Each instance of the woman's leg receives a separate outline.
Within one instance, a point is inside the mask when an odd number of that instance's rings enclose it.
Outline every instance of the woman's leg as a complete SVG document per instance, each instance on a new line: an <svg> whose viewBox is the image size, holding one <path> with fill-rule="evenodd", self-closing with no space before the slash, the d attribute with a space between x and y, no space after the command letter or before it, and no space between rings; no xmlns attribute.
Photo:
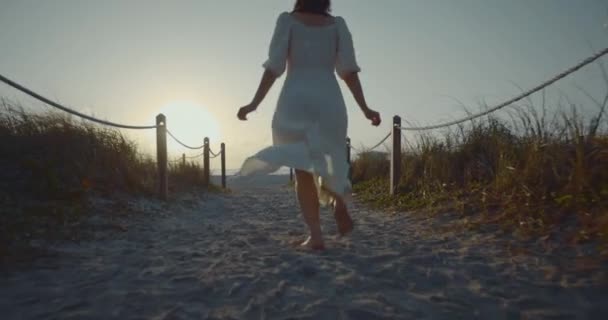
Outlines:
<svg viewBox="0 0 608 320"><path fill-rule="evenodd" d="M324 249L324 244L321 230L319 212L319 201L315 183L314 184L313 175L305 171L295 170L297 182L296 185L297 195L305 222L309 228L311 237L302 244L309 246L313 249L320 250Z"/></svg>
<svg viewBox="0 0 608 320"><path fill-rule="evenodd" d="M346 205L343 200L339 197L335 197L334 210L334 218L335 218L339 233L343 236L349 233L353 230L353 222L350 216Z"/></svg>

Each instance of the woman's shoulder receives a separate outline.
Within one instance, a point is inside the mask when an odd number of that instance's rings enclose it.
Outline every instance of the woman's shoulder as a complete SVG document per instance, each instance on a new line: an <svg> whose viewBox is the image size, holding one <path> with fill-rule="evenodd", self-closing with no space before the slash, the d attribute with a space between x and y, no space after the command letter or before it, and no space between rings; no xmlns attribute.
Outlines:
<svg viewBox="0 0 608 320"><path fill-rule="evenodd" d="M289 19L291 16L289 12L285 11L283 12L282 12L278 15L277 20L279 21Z"/></svg>
<svg viewBox="0 0 608 320"><path fill-rule="evenodd" d="M338 23L345 24L346 22L345 18L344 18L341 16L334 16L334 19L336 23Z"/></svg>
<svg viewBox="0 0 608 320"><path fill-rule="evenodd" d="M291 22L292 18L289 12L285 11L279 14L276 19L276 23L282 25L287 24Z"/></svg>
<svg viewBox="0 0 608 320"><path fill-rule="evenodd" d="M343 23L344 23L344 18L342 16L338 16L330 15L329 13L328 17L330 17L333 21L334 24Z"/></svg>

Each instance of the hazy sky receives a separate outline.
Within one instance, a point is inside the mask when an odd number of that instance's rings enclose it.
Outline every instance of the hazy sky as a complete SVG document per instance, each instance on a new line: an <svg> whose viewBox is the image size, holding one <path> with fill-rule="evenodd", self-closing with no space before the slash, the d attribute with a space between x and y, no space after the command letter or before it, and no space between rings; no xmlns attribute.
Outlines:
<svg viewBox="0 0 608 320"><path fill-rule="evenodd" d="M237 168L245 157L271 143L270 121L283 78L275 86L249 122L239 122L235 116L237 109L250 101L258 84L277 14L292 8L293 0L193 0L189 1L115 0L0 0L0 73L62 103L105 119L131 124L151 124L159 110L169 113L168 125L189 144L200 144L205 135L213 136L212 146L217 149L220 140L228 145L228 167ZM608 2L595 0L335 0L333 14L345 17L353 35L359 62L363 70L361 77L369 104L385 116L381 128L372 128L361 114L349 93L345 91L350 119L349 134L356 146L373 144L388 132L392 115L399 114L408 120L422 124L460 117L464 113L455 98L476 111L481 100L491 105L520 92L516 85L527 88L552 76L608 44ZM574 88L580 85L599 98L606 87L596 66L591 66L553 87L547 94L555 96L562 92L584 105L589 105ZM0 84L0 96L16 99L37 110L49 109ZM140 143L144 149L151 150L155 133L125 131ZM177 116L167 107L180 101L184 105ZM184 149L170 145L174 157Z"/></svg>

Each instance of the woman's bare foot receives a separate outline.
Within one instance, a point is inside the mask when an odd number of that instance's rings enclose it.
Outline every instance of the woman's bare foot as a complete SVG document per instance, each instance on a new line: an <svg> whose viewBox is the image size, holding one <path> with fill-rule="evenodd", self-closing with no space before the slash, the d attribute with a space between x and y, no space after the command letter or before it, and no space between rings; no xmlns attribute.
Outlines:
<svg viewBox="0 0 608 320"><path fill-rule="evenodd" d="M314 241L313 242L312 237L309 236L305 241L300 244L300 246L305 247L312 250L317 250L322 251L320 250L325 250L324 242L322 240Z"/></svg>
<svg viewBox="0 0 608 320"><path fill-rule="evenodd" d="M323 250L324 246L322 232L320 224L319 211L319 202L316 188L314 178L311 173L300 170L296 170L297 194L304 220L310 232L310 237L301 244L314 250Z"/></svg>
<svg viewBox="0 0 608 320"><path fill-rule="evenodd" d="M343 237L353 231L353 222L348 212L346 205L341 200L336 200L334 207L334 215L338 229L339 234Z"/></svg>

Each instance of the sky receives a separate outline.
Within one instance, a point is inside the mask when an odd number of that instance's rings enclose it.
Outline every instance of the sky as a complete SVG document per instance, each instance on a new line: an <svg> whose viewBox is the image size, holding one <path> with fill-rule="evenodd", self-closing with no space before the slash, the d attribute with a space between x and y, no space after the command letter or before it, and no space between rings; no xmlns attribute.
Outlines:
<svg viewBox="0 0 608 320"><path fill-rule="evenodd" d="M245 123L235 119L238 108L250 102L258 85L277 15L292 8L293 0L175 0L171 1L149 0L0 0L0 73L43 95L78 110L110 121L139 125L153 124L158 112L166 113L168 127L187 144L200 145L205 136L210 136L212 149L218 150L220 141L227 144L227 168L237 169L245 158L272 143L270 122L284 77L278 80L258 110ZM464 116L463 104L470 110L479 110L481 102L491 105L507 99L549 78L608 45L608 2L599 0L334 0L332 14L344 17L353 35L358 61L362 69L360 76L368 104L382 114L384 122L378 129L371 126L361 113L345 85L341 84L349 114L349 135L356 147L373 145L389 132L392 115L399 115L406 121L417 124L431 124ZM597 65L591 65L546 90L555 101L564 95L591 114L594 107L578 88L582 87L599 100L607 89ZM51 109L0 83L0 97L16 100L35 113ZM122 130L147 152L153 152L155 132ZM170 142L170 157L197 154Z"/></svg>

